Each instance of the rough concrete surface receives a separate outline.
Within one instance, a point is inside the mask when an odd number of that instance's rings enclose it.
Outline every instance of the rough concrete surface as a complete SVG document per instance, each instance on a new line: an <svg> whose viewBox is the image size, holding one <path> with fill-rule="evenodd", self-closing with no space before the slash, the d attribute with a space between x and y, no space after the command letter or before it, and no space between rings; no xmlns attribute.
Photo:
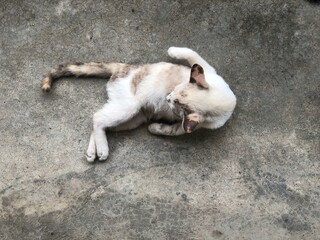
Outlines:
<svg viewBox="0 0 320 240"><path fill-rule="evenodd" d="M0 71L0 123L1 133L0 150L0 239L300 239L320 239L319 107L320 103L320 6L303 0L278 1L274 0L163 1L151 0L145 1L19 0L3 1L0 5ZM106 98L103 79L63 79L55 84L52 92L47 95L40 92L40 81L48 68L66 61L118 61L130 63L149 63L170 60L165 51L171 46L187 46L196 50L214 66L230 85L238 97L238 104L232 119L222 128L215 131L201 130L192 134L175 138L154 136L148 133L146 125L132 131L108 134L111 154L107 162L88 164L84 157L92 125L92 114L102 106Z"/></svg>

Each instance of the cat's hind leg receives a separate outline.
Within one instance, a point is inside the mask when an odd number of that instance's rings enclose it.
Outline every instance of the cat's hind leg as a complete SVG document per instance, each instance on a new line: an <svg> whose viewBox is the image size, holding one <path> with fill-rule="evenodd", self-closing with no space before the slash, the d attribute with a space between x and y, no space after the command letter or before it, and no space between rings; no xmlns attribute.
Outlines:
<svg viewBox="0 0 320 240"><path fill-rule="evenodd" d="M130 130L134 129L138 127L142 124L147 122L147 118L145 116L142 112L140 112L131 119L126 122L123 123L115 127L109 129L112 131L121 131Z"/></svg>
<svg viewBox="0 0 320 240"><path fill-rule="evenodd" d="M96 149L96 153L100 161L106 160L109 154L109 150L106 133L105 134L105 129L112 128L117 126L126 122L135 116L140 110L137 104L133 103L129 104L125 104L115 103L110 102L105 104L103 108L94 114L93 121L93 137L90 141L87 153L87 160L92 161L94 151L93 144L94 141Z"/></svg>
<svg viewBox="0 0 320 240"><path fill-rule="evenodd" d="M144 114L140 112L135 116L129 120L115 127L110 128L111 131L117 131L130 130L136 128L147 121L147 119L144 115ZM92 132L90 138L89 145L86 153L86 157L88 162L93 162L95 159L97 154L96 149L96 145L94 136L94 132Z"/></svg>

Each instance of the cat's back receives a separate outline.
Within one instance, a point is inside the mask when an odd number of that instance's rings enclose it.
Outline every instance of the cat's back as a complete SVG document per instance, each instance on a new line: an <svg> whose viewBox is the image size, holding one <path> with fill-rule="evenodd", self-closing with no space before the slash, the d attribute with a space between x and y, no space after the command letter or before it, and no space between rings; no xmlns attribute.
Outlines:
<svg viewBox="0 0 320 240"><path fill-rule="evenodd" d="M132 83L136 90L136 95L142 95L140 94L146 95L147 93L159 95L168 94L180 83L189 81L190 69L188 67L171 63L163 62L158 63L141 65L138 70L136 74L132 79Z"/></svg>

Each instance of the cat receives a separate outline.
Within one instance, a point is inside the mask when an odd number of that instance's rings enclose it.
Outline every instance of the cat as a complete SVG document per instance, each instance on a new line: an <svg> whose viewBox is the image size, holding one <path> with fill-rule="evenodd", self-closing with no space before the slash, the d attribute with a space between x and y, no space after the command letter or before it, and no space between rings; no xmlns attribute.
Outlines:
<svg viewBox="0 0 320 240"><path fill-rule="evenodd" d="M186 60L191 67L163 62L151 64L135 65L120 63L102 63L98 62L66 64L61 64L50 70L42 82L40 87L46 92L50 91L53 80L67 76L81 76L107 78L109 79L106 86L108 99L103 108L93 115L93 129L86 154L87 162L93 162L97 156L100 161L106 160L109 154L108 144L105 129L117 131L133 129L144 123L154 120L147 128L152 134L172 136L190 133L199 128L214 129L221 127L230 117L236 105L236 97L222 77L217 74L215 69L210 65L196 52L188 48L170 47L168 51L169 56L176 59ZM153 122L161 119L173 123L171 124Z"/></svg>

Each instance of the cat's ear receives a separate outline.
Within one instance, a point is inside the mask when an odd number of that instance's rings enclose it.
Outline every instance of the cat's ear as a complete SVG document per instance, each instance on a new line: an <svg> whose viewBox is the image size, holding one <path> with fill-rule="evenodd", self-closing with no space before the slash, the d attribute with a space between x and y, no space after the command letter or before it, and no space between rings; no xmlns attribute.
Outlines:
<svg viewBox="0 0 320 240"><path fill-rule="evenodd" d="M191 113L191 114L186 115L183 117L183 121L182 124L183 128L186 133L191 133L196 127L199 123L200 121L200 117L199 115L195 113Z"/></svg>
<svg viewBox="0 0 320 240"><path fill-rule="evenodd" d="M203 68L199 65L198 64L194 64L191 69L190 83L192 83L196 84L200 87L208 90L209 86L205 79L204 72Z"/></svg>

